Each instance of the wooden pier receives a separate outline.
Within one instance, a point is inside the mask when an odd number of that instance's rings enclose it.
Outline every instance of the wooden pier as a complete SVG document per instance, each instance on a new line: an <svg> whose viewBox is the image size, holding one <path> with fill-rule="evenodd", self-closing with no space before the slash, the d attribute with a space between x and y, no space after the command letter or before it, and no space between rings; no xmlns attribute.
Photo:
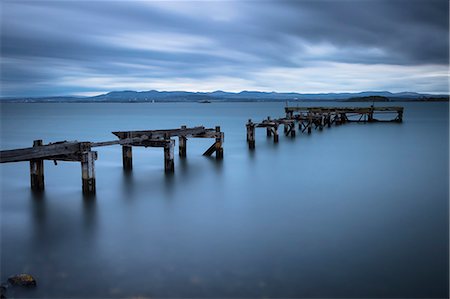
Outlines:
<svg viewBox="0 0 450 299"><path fill-rule="evenodd" d="M322 130L326 127L330 128L332 124L337 125L341 125L350 122L362 123L385 122L391 122L402 123L404 107L376 107L372 106L368 107L288 107L285 108L286 118L272 119L269 117L261 122L255 124L250 118L246 124L247 132L247 141L249 149L255 149L255 128L266 128L268 137L273 136L274 143L279 142L278 133L278 126L284 124L284 132L286 136L296 137L295 124L298 123L298 129L300 133L306 132L311 135L313 129L317 129ZM387 120L377 118L380 115L390 115L393 117Z"/></svg>
<svg viewBox="0 0 450 299"><path fill-rule="evenodd" d="M44 160L52 160L56 165L58 161L69 161L81 163L82 176L82 189L84 194L95 194L96 190L95 177L95 161L97 158L97 152L91 149L97 147L115 145L122 145L122 151L123 169L129 172L132 168L132 146L155 147L162 147L164 150L164 168L167 173L174 173L174 152L175 140L171 139L173 137L179 137L179 154L181 158L186 157L187 149L187 138L213 138L214 142L204 153L205 156L211 156L214 152L217 160L223 159L223 150L224 134L217 125L214 129L202 127L187 128L185 125L178 129L133 131L125 131L113 132L118 138L118 140L99 142L62 141L44 145L42 140L35 140L32 147L19 149L0 151L0 163L4 163L29 161L30 165L30 174L31 190L38 191L44 190L45 186L44 181Z"/></svg>

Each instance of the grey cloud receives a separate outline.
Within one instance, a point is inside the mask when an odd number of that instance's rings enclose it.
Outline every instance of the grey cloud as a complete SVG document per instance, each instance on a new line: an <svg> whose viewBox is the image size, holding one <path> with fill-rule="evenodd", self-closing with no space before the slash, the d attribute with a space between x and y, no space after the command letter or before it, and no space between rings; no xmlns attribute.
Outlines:
<svg viewBox="0 0 450 299"><path fill-rule="evenodd" d="M318 63L337 62L352 64L383 64L411 66L429 64L448 65L448 20L448 0L413 1L397 0L378 0L306 1L261 1L205 3L192 1L187 11L165 9L164 4L154 5L145 2L107 1L4 1L2 5L1 22L2 88L4 94L20 94L16 87L22 85L46 86L49 90L40 89L42 93L52 93L52 83L62 76L111 76L124 75L141 80L147 80L176 77L197 78L209 78L213 76L231 76L250 80L252 75L265 68L294 68L311 67ZM209 42L195 51L166 51L162 48L152 47L163 42L159 38L174 33L203 38ZM160 33L150 41L149 48L134 45L108 42L112 38L120 36L140 35L144 39L154 33ZM228 20L217 20L214 16L221 8L209 9L221 5L236 13ZM320 47L330 47L330 51L319 52ZM175 6L179 3L169 2Z"/></svg>

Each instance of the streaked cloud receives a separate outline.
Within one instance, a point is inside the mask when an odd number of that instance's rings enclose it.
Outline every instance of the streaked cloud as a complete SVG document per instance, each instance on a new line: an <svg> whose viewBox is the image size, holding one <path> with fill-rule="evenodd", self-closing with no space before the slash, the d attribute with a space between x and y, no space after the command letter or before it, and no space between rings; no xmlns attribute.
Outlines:
<svg viewBox="0 0 450 299"><path fill-rule="evenodd" d="M201 91L224 90L233 91L248 90L314 92L332 92L369 90L410 91L437 93L448 93L449 33L448 0L412 0L272 1L19 1L6 0L1 3L1 80L2 96L33 96L71 94L89 95L106 91L126 89L145 90L151 89Z"/></svg>

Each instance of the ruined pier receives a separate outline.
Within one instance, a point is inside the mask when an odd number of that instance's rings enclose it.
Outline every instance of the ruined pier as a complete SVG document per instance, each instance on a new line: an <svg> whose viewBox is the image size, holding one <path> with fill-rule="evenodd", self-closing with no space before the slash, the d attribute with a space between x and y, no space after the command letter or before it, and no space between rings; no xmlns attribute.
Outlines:
<svg viewBox="0 0 450 299"><path fill-rule="evenodd" d="M178 129L131 131L123 131L111 132L119 138L111 141L93 142L65 141L43 144L43 140L35 140L32 147L19 149L0 151L0 163L23 162L30 162L30 179L31 189L35 191L41 191L45 189L44 178L44 160L52 160L56 165L58 161L68 161L81 163L82 189L84 194L95 194L96 190L95 175L95 161L98 157L97 152L91 149L104 146L118 145L122 145L122 164L125 171L132 171L132 146L151 147L162 147L164 150L164 168L166 173L170 173L174 172L174 153L175 141L171 137L178 137L179 141L179 154L181 158L186 157L187 151L187 142L188 138L213 138L214 142L204 153L205 156L210 156L215 153L216 159L223 159L223 149L224 135L219 126L212 128L206 128L202 126L190 128L182 126Z"/></svg>
<svg viewBox="0 0 450 299"><path fill-rule="evenodd" d="M278 127L284 124L284 134L287 136L296 137L296 122L298 126L299 133L304 133L311 134L313 129L323 130L326 127L330 128L333 125L340 125L351 122L362 123L389 122L402 123L404 107L376 107L372 106L368 107L285 107L285 118L272 119L269 117L260 122L253 122L250 118L246 124L247 134L247 141L249 149L255 149L255 128L266 128L267 132L267 137L273 136L274 143L278 143L279 139L278 134ZM386 116L391 118L386 119Z"/></svg>

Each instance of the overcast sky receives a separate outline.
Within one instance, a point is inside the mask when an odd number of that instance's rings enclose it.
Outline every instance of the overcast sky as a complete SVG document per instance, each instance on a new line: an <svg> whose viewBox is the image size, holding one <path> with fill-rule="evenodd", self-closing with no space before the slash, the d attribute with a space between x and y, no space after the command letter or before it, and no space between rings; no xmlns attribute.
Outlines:
<svg viewBox="0 0 450 299"><path fill-rule="evenodd" d="M235 91L250 90L311 93L332 92L354 92L367 90L410 91L436 93L449 93L449 0L364 0L320 1L308 0L286 1L39 1L2 0L1 5L1 96L90 95L116 90L140 90Z"/></svg>

